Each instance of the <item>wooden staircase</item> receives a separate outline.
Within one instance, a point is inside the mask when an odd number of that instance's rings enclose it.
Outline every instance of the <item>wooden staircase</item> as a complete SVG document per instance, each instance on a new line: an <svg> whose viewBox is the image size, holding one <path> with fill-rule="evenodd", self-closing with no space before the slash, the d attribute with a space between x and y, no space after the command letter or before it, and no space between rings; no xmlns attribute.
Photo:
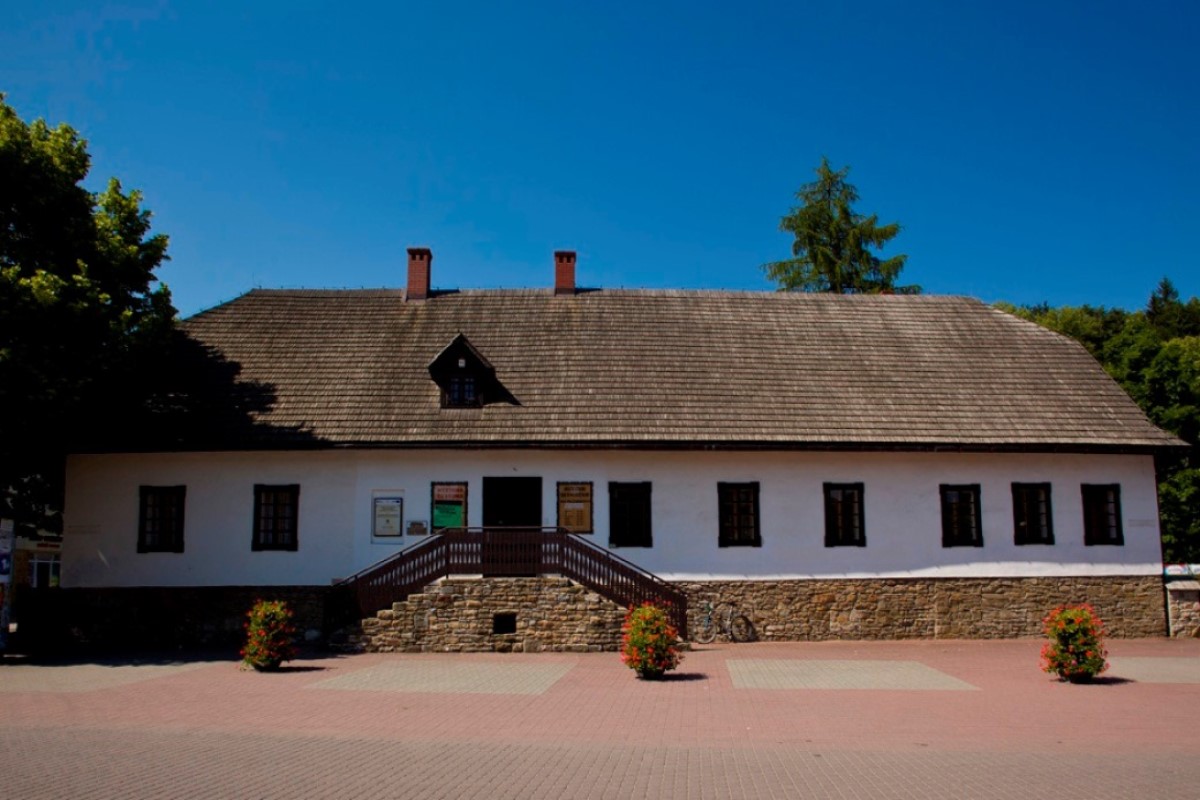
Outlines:
<svg viewBox="0 0 1200 800"><path fill-rule="evenodd" d="M625 607L651 602L665 609L681 636L687 637L687 597L681 590L632 563L562 528L448 528L338 583L334 589L361 619L403 600L435 580L453 575L473 574L488 577L562 575Z"/></svg>

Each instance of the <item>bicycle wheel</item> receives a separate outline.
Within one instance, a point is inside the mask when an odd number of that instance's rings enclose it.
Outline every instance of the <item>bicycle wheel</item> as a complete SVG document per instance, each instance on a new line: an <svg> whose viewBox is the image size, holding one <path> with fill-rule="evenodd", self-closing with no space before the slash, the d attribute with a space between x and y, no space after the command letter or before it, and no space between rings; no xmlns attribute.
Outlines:
<svg viewBox="0 0 1200 800"><path fill-rule="evenodd" d="M694 641L700 644L710 644L716 639L717 627L713 614L709 613L701 620L694 633Z"/></svg>
<svg viewBox="0 0 1200 800"><path fill-rule="evenodd" d="M735 614L730 621L730 635L734 642L748 642L753 640L755 636L753 624L747 616L743 614Z"/></svg>

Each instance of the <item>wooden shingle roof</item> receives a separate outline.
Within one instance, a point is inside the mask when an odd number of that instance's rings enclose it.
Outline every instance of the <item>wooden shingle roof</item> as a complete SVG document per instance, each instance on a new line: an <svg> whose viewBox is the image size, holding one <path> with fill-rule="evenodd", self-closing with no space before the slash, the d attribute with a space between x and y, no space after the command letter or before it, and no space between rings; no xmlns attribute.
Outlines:
<svg viewBox="0 0 1200 800"><path fill-rule="evenodd" d="M1078 343L971 299L942 296L855 296L765 292L598 290L563 296L539 290L489 290L440 293L423 302L405 302L403 290L257 290L184 321L187 334L242 368L238 380L261 383L274 397L269 409L256 414L253 434L239 433L238 446L283 446L303 439L316 444L374 446L574 446L802 448L928 448L1044 450L1149 450L1179 442L1153 424ZM475 409L444 409L427 365L461 333L495 369L495 376L514 401Z"/></svg>

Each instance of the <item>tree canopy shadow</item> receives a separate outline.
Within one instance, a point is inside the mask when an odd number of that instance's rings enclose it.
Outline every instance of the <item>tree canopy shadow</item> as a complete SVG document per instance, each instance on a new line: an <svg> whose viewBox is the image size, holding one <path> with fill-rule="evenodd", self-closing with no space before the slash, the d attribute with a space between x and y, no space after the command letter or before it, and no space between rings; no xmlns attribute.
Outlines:
<svg viewBox="0 0 1200 800"><path fill-rule="evenodd" d="M242 365L179 329L174 329L139 359L138 376L126 376L137 385L127 386L119 394L142 401L109 409L109 419L115 423L95 432L95 439L84 444L88 450L106 452L123 451L244 449L251 446L285 443L291 445L318 444L320 439L301 425L278 425L263 420L277 404L276 386L268 382L242 379Z"/></svg>

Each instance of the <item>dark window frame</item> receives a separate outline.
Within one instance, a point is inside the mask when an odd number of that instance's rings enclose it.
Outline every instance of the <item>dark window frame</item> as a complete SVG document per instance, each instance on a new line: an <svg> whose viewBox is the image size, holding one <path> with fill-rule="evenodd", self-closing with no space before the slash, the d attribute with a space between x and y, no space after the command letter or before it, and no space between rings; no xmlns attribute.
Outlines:
<svg viewBox="0 0 1200 800"><path fill-rule="evenodd" d="M298 551L298 517L300 484L254 484L254 503L252 551ZM279 519L290 519L290 530L280 530ZM271 512L268 520L266 513L268 506ZM279 515L281 509L286 510L287 514ZM268 505L267 494L271 496Z"/></svg>
<svg viewBox="0 0 1200 800"><path fill-rule="evenodd" d="M479 408L483 406L482 379L476 371L469 369L461 373L452 374L447 377L442 389L441 404L442 408Z"/></svg>
<svg viewBox="0 0 1200 800"><path fill-rule="evenodd" d="M137 553L183 553L186 500L186 485L156 486L143 485L139 487L139 505Z"/></svg>
<svg viewBox="0 0 1200 800"><path fill-rule="evenodd" d="M963 547L983 547L981 495L981 488L979 484L940 484L939 490L942 524L942 548ZM965 495L971 499L964 512L963 504L960 498Z"/></svg>
<svg viewBox="0 0 1200 800"><path fill-rule="evenodd" d="M1018 546L1039 545L1054 546L1053 511L1051 488L1050 482L1027 483L1023 482L1012 482L1011 487L1013 508L1014 544ZM1031 510L1031 506L1036 504L1037 508Z"/></svg>
<svg viewBox="0 0 1200 800"><path fill-rule="evenodd" d="M609 497L609 535L608 546L613 549L624 548L653 548L652 482L626 482L612 481L608 483ZM638 521L637 530L632 525L619 532L617 527L622 518L618 511L618 505L623 503L629 505L628 512L622 519L628 521L634 512L644 513L644 518ZM644 509L635 508L634 503L644 503Z"/></svg>
<svg viewBox="0 0 1200 800"><path fill-rule="evenodd" d="M1081 489L1084 523L1084 546L1124 546L1122 514L1119 482L1111 484L1081 484Z"/></svg>
<svg viewBox="0 0 1200 800"><path fill-rule="evenodd" d="M866 547L865 524L865 483L837 483L827 482L823 484L825 516L825 548L851 546ZM854 499L848 503L845 497L835 497L835 493L854 493Z"/></svg>
<svg viewBox="0 0 1200 800"><path fill-rule="evenodd" d="M718 546L722 548L729 547L761 547L760 483L756 482L718 482ZM729 505L740 506L751 505L748 515L739 508L730 509ZM750 516L750 525L745 524L744 520L745 516ZM749 500L741 494L749 492Z"/></svg>

